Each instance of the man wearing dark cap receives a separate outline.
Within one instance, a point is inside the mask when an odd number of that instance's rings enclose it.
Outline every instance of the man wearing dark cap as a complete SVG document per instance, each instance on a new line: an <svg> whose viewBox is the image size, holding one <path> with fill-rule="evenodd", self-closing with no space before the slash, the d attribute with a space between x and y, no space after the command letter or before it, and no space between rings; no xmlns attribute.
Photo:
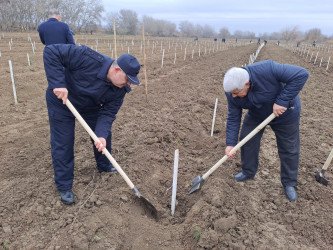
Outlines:
<svg viewBox="0 0 333 250"><path fill-rule="evenodd" d="M49 12L49 18L46 22L42 23L39 25L38 30L41 42L45 45L58 44L75 44L73 37L73 32L72 32L67 24L63 22L61 22L61 17L59 11L55 9L51 9Z"/></svg>
<svg viewBox="0 0 333 250"><path fill-rule="evenodd" d="M46 98L49 117L51 140L51 151L53 163L55 181L57 188L60 192L62 202L66 204L71 204L75 202L75 198L72 191L72 187L74 176L74 155L73 151L74 139L75 118L65 104L68 97L72 103L98 137L102 144L95 143L94 151L98 172L114 172L116 170L105 156L101 152L104 147L111 153L111 129L113 121L116 119L116 115L122 104L126 93L131 91L130 84L139 84L138 75L140 69L140 65L137 59L133 56L129 54L123 54L116 61L85 46L80 46L60 44L45 46L43 57L45 70L48 82L48 87L46 91Z"/></svg>

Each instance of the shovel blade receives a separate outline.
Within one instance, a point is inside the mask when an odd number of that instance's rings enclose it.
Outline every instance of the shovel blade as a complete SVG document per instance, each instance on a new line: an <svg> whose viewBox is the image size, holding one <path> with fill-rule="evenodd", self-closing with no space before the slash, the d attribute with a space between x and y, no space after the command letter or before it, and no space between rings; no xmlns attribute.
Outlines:
<svg viewBox="0 0 333 250"><path fill-rule="evenodd" d="M316 176L315 177L317 182L318 182L326 186L327 186L329 181L325 178L324 177L324 172L326 171L321 170L323 171L319 171L317 168L316 172Z"/></svg>
<svg viewBox="0 0 333 250"><path fill-rule="evenodd" d="M191 194L197 190L200 189L200 184L205 180L200 176L196 176L198 177L193 178L192 183L193 184L191 188L188 193L189 194Z"/></svg>
<svg viewBox="0 0 333 250"><path fill-rule="evenodd" d="M142 195L140 198L139 196L141 204L145 207L145 211L149 211L148 212L155 220L157 220L157 209L153 206L151 202L144 197Z"/></svg>
<svg viewBox="0 0 333 250"><path fill-rule="evenodd" d="M141 194L135 186L132 190L134 190L133 191L139 199L140 202L148 213L155 219L157 220L157 209L152 204L149 200L142 196Z"/></svg>

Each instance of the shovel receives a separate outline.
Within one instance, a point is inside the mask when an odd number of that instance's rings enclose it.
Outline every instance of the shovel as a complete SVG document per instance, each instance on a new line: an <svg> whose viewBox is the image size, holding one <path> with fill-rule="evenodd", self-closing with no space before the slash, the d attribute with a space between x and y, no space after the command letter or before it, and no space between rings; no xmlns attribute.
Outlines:
<svg viewBox="0 0 333 250"><path fill-rule="evenodd" d="M191 189L189 190L188 194L191 194L200 188L200 184L205 180L223 163L229 158L226 154L222 159L221 159L210 169L202 176L203 177L199 176L195 177L192 181L193 184ZM275 118L275 116L273 112L268 118L267 118L260 124L250 133L237 144L230 152L231 154L235 152L240 148L249 140L255 135L270 122Z"/></svg>
<svg viewBox="0 0 333 250"><path fill-rule="evenodd" d="M316 176L315 177L318 182L326 186L327 186L329 181L324 177L324 175L326 171L332 160L333 156L333 149L332 149L325 163L324 164L324 165L320 171L317 168L316 172Z"/></svg>
<svg viewBox="0 0 333 250"><path fill-rule="evenodd" d="M156 220L157 217L157 209L144 197L141 194L128 177L122 169L109 152L105 147L102 151L123 178L131 189L136 195L140 200L141 202L145 207ZM89 134L95 142L97 142L96 141L101 143L97 136L96 135L82 117L77 111L70 101L67 98L66 104L67 106L73 114Z"/></svg>

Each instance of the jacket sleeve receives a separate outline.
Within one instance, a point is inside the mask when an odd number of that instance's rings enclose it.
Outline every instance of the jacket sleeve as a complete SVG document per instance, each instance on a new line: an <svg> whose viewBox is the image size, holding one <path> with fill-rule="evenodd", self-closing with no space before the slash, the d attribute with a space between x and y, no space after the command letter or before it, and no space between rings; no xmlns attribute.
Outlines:
<svg viewBox="0 0 333 250"><path fill-rule="evenodd" d="M288 108L289 104L299 93L308 79L309 75L308 71L298 66L285 64L280 64L273 61L272 69L275 77L279 82L286 83L283 89L277 97L275 103L281 106Z"/></svg>
<svg viewBox="0 0 333 250"><path fill-rule="evenodd" d="M73 70L80 66L81 59L83 55L82 47L73 45L63 44L56 44L54 45L49 45L44 48L43 56L44 64L45 71L49 86L50 89L59 88L66 88L65 73L65 68Z"/></svg>
<svg viewBox="0 0 333 250"><path fill-rule="evenodd" d="M41 26L39 26L38 29L39 36L42 43L45 45L45 41L42 34L43 33L42 30Z"/></svg>
<svg viewBox="0 0 333 250"><path fill-rule="evenodd" d="M68 25L67 26L67 34L66 36L67 44L71 44L75 45L75 42L71 31Z"/></svg>
<svg viewBox="0 0 333 250"><path fill-rule="evenodd" d="M118 112L123 103L123 102L126 92L124 89L120 89L117 94L112 100L106 103L105 102L99 111L98 116L98 117L95 129L95 134L96 132L97 137L102 137L106 139L114 121L116 119L116 115Z"/></svg>
<svg viewBox="0 0 333 250"><path fill-rule="evenodd" d="M235 146L238 142L238 138L241 121L242 113L242 108L237 106L232 100L232 97L230 93L225 93L227 97L228 103L228 116L227 120L226 137L226 145L229 146Z"/></svg>

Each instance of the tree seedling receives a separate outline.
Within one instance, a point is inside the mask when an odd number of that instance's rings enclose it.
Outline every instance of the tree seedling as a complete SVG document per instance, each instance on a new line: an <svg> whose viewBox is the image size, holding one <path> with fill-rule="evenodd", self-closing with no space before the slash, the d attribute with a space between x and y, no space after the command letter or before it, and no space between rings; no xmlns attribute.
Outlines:
<svg viewBox="0 0 333 250"><path fill-rule="evenodd" d="M195 232L194 239L196 243L198 243L200 239L202 233L202 229L200 227L196 227L194 230Z"/></svg>

